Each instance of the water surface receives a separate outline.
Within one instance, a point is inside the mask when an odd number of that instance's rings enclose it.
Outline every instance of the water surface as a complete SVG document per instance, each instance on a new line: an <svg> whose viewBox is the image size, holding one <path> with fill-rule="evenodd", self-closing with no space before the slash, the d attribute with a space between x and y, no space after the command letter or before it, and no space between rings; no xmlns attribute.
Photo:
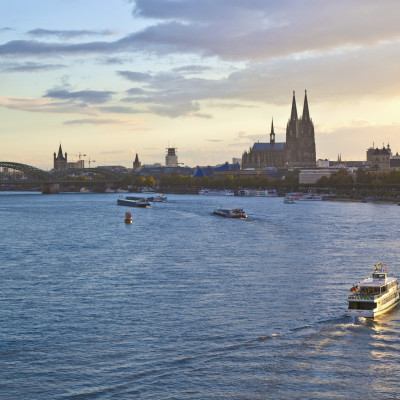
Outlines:
<svg viewBox="0 0 400 400"><path fill-rule="evenodd" d="M282 198L254 198L168 195L168 203L154 203L150 210L116 206L117 194L70 194L50 195L1 193L0 198L0 399L256 399L393 399L399 396L400 309L396 309L374 321L356 320L346 317L346 296L351 285L367 275L375 263L384 261L393 275L400 276L400 263L397 251L400 223L398 206L353 203L315 202L287 205ZM226 219L211 215L213 209L221 207L243 207L249 217L247 221ZM124 211L132 211L133 225L124 224Z"/></svg>

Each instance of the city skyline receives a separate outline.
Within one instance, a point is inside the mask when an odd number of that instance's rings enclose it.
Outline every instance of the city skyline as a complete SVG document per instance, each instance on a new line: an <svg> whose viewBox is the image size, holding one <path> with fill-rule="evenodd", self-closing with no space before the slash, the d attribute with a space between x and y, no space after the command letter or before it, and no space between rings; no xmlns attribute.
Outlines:
<svg viewBox="0 0 400 400"><path fill-rule="evenodd" d="M400 28L397 21L400 4L392 0L377 2L368 0L325 2L309 0L279 2L260 0L161 0L79 1L45 0L38 2L17 0L9 4L0 17L0 70L1 74L0 115L2 122L2 161L21 162L45 169L52 168L52 156L60 142L73 162L74 154L84 153L99 165L116 164L131 167L137 152L144 165L164 161L166 147L177 147L180 162L190 166L218 164L240 156L256 141L267 142L273 117L277 142L284 140L293 89L300 100L306 89L314 125L317 157L335 160L340 153L343 160L365 160L367 148L389 143L395 154L400 148L399 84L397 78L397 67L400 55Z"/></svg>

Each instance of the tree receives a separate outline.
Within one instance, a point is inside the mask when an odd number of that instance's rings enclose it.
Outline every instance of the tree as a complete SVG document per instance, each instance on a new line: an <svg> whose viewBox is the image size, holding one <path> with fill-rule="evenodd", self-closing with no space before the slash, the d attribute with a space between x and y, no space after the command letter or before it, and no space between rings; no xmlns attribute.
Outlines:
<svg viewBox="0 0 400 400"><path fill-rule="evenodd" d="M372 179L371 174L363 169L358 169L356 175L356 183L362 183L367 184L371 183Z"/></svg>
<svg viewBox="0 0 400 400"><path fill-rule="evenodd" d="M145 185L152 188L155 187L156 184L154 178L151 176L149 176L145 178Z"/></svg>
<svg viewBox="0 0 400 400"><path fill-rule="evenodd" d="M127 173L122 180L121 183L124 186L128 186L133 185L134 181L134 179L132 175L128 173Z"/></svg>

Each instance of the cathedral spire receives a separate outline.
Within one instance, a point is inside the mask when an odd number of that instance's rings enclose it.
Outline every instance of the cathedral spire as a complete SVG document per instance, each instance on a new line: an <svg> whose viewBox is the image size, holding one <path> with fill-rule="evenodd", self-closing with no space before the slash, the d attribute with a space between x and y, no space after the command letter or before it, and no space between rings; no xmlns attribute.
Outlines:
<svg viewBox="0 0 400 400"><path fill-rule="evenodd" d="M293 99L292 103L291 118L292 121L297 121L298 117L296 104L295 95L295 91L293 91Z"/></svg>
<svg viewBox="0 0 400 400"><path fill-rule="evenodd" d="M275 144L275 135L274 131L273 118L272 121L271 126L270 139L270 143L271 145Z"/></svg>
<svg viewBox="0 0 400 400"><path fill-rule="evenodd" d="M303 113L302 120L305 121L310 121L309 109L308 105L307 94L307 90L305 90L305 95L304 102Z"/></svg>
<svg viewBox="0 0 400 400"><path fill-rule="evenodd" d="M61 141L60 144L58 154L58 158L63 158L63 153L62 152Z"/></svg>

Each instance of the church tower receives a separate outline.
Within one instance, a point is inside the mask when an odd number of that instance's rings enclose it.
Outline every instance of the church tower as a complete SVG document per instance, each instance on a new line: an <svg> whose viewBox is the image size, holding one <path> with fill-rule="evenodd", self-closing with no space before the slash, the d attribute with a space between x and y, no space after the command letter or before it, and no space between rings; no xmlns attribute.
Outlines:
<svg viewBox="0 0 400 400"><path fill-rule="evenodd" d="M310 117L308 103L307 95L307 91L305 89L305 96L304 101L303 114L300 123L300 134L301 132L300 141L301 139L300 147L300 151L299 158L302 163L309 164L316 163L315 137L314 126L311 118Z"/></svg>
<svg viewBox="0 0 400 400"><path fill-rule="evenodd" d="M141 167L141 162L139 160L137 152L136 155L135 159L133 163L133 169L135 170L139 170Z"/></svg>
<svg viewBox="0 0 400 400"><path fill-rule="evenodd" d="M293 91L292 107L291 111L291 115L289 120L287 124L286 135L286 156L288 164L297 160L298 144L298 118L296 102L295 95L295 91Z"/></svg>
<svg viewBox="0 0 400 400"><path fill-rule="evenodd" d="M63 155L62 151L61 142L60 144L57 157L56 158L56 154L54 151L54 165L53 167L54 171L60 171L66 169L67 169L67 153L65 153L65 158Z"/></svg>

